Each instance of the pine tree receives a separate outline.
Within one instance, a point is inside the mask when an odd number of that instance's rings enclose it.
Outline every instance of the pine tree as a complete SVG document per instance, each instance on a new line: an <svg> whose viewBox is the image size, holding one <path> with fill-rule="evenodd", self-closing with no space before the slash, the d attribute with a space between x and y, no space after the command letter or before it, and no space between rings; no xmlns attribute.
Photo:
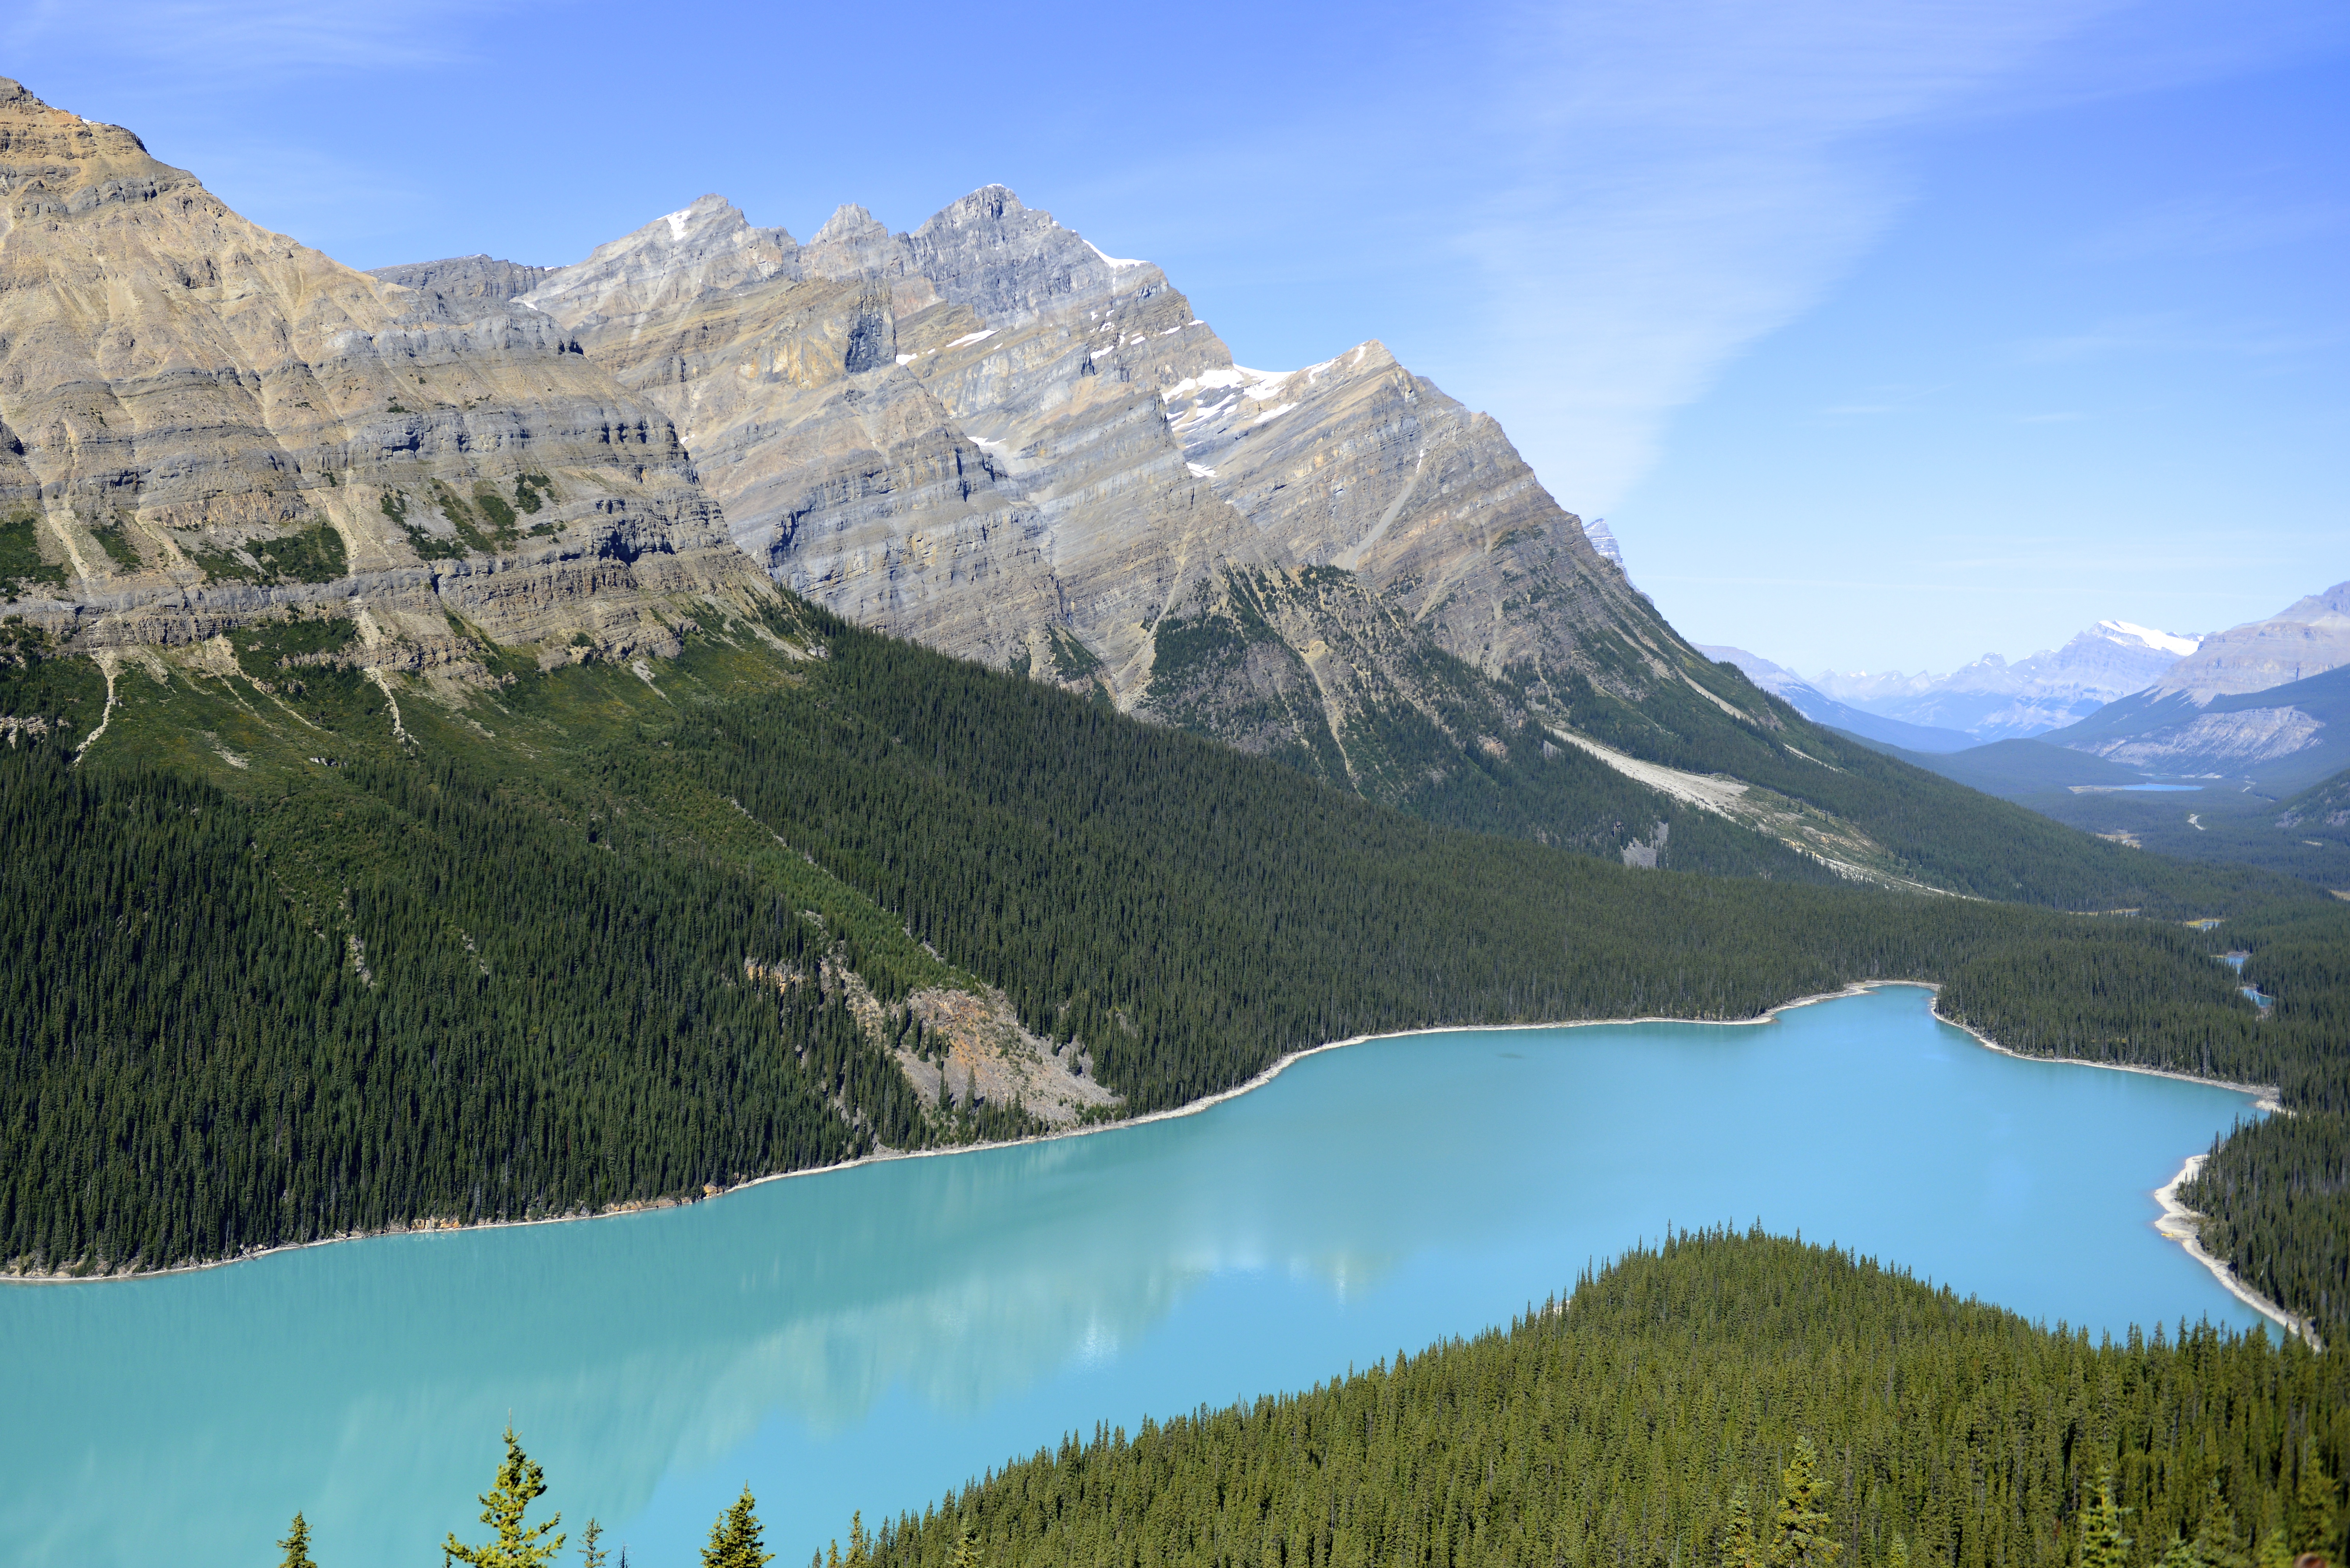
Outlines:
<svg viewBox="0 0 2350 1568"><path fill-rule="evenodd" d="M297 1511L292 1519L288 1536L277 1542L285 1553L280 1568L317 1568L308 1553L309 1535L304 1514Z"/></svg>
<svg viewBox="0 0 2350 1568"><path fill-rule="evenodd" d="M2251 1568L2251 1561L2245 1552L2242 1533L2220 1490L2217 1477L2210 1479L2202 1515L2192 1547L2196 1558L2208 1568Z"/></svg>
<svg viewBox="0 0 2350 1568"><path fill-rule="evenodd" d="M2130 1539L2120 1528L2126 1511L2115 1504L2110 1470L2100 1475L2091 1501L2083 1517L2080 1533L2080 1568L2126 1568Z"/></svg>
<svg viewBox="0 0 2350 1568"><path fill-rule="evenodd" d="M1831 1521L1828 1504L1831 1486L1817 1477L1818 1455L1809 1436L1796 1438L1794 1457L1782 1476L1782 1490L1768 1568L1829 1568L1842 1552L1842 1544L1828 1538Z"/></svg>
<svg viewBox="0 0 2350 1568"><path fill-rule="evenodd" d="M591 1517L583 1532L582 1549L583 1568L602 1568L609 1553L598 1545L603 1532L598 1520Z"/></svg>
<svg viewBox="0 0 2350 1568"><path fill-rule="evenodd" d="M546 1491L542 1468L527 1459L510 1426L503 1435L507 1451L490 1492L479 1496L484 1509L480 1519L496 1532L494 1541L476 1548L461 1544L451 1532L444 1544L444 1560L467 1563L472 1568L536 1568L556 1557L567 1538L557 1533L550 1542L544 1538L560 1523L560 1512L540 1524L525 1527L524 1516L531 1503Z"/></svg>
<svg viewBox="0 0 2350 1568"><path fill-rule="evenodd" d="M1732 1489L1729 1503L1729 1520L1725 1534L1722 1556L1723 1568L1762 1568L1755 1543L1752 1514L1745 1490L1742 1486Z"/></svg>
<svg viewBox="0 0 2350 1568"><path fill-rule="evenodd" d="M1887 1568L1909 1568L1910 1558L1908 1544L1905 1537L1897 1532L1892 1537L1889 1544L1887 1561Z"/></svg>
<svg viewBox="0 0 2350 1568"><path fill-rule="evenodd" d="M2326 1472L2313 1443L2304 1449L2295 1501L2298 1523L2293 1544L2301 1553L2320 1553L2331 1557L2336 1547L2338 1525L2334 1510L2337 1484Z"/></svg>
<svg viewBox="0 0 2350 1568"><path fill-rule="evenodd" d="M2255 1568L2292 1568L2294 1558L2285 1526L2282 1493L2271 1493L2264 1513L2254 1559Z"/></svg>
<svg viewBox="0 0 2350 1568"><path fill-rule="evenodd" d="M861 1523L861 1511L853 1511L850 1533L850 1547L847 1556L842 1555L837 1539L831 1542L827 1551L812 1563L811 1568L869 1568L873 1559L873 1539Z"/></svg>
<svg viewBox="0 0 2350 1568"><path fill-rule="evenodd" d="M978 1544L976 1530L967 1523L962 1527L950 1560L949 1568L984 1568L986 1556Z"/></svg>
<svg viewBox="0 0 2350 1568"><path fill-rule="evenodd" d="M775 1554L764 1551L760 1523L755 1515L755 1501L746 1482L741 1497L713 1523L710 1541L702 1552L703 1568L763 1568Z"/></svg>

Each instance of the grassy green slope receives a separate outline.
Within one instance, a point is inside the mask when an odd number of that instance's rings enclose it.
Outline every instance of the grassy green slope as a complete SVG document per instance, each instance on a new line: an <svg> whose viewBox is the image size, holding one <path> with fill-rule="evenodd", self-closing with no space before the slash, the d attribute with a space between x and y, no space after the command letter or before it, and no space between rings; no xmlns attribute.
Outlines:
<svg viewBox="0 0 2350 1568"><path fill-rule="evenodd" d="M2184 1541L2194 1568L2289 1561L2291 1549L2342 1556L2345 1534L2324 1482L2350 1459L2350 1385L2339 1356L2210 1330L2095 1346L1850 1257L1759 1234L1683 1236L1581 1281L1569 1301L1467 1342L1452 1341L1301 1393L1076 1438L1008 1465L921 1513L888 1522L868 1552L877 1568L939 1568L974 1558L999 1568L1086 1564L1521 1564L1542 1567L1725 1563L1734 1491L1745 1491L1766 1561L1777 1561L1782 1477L1801 1438L1815 1444L1828 1515L1806 1563L1879 1568L1906 1562L1960 1568L2068 1568L2079 1559L2085 1511L2107 1475L2130 1541L2117 1562L2142 1568Z"/></svg>

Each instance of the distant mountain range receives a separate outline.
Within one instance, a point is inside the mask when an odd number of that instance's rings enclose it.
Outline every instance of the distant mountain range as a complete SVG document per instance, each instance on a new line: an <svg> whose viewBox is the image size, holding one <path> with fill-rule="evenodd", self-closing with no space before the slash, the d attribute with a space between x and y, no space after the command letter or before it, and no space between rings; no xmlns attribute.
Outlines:
<svg viewBox="0 0 2350 1568"><path fill-rule="evenodd" d="M1705 648L1804 714L1944 776L2117 841L2197 857L2246 860L2342 887L2350 867L2350 834L2344 833L2339 803L2350 797L2350 582L2344 582L2265 618L2198 639L2107 620L2058 649L2009 665L1992 655L1949 677L1825 676L1814 682L1740 649ZM2067 723L1976 743L1986 733L2071 705L2085 710ZM1970 702L1987 709L1970 732L1886 715L1962 714ZM2113 685L2142 671L2150 677L2127 693L2112 693Z"/></svg>
<svg viewBox="0 0 2350 1568"><path fill-rule="evenodd" d="M2011 663L1993 652L1948 675L1822 671L1811 683L1826 698L1870 713L1917 726L1963 732L1978 742L2029 737L2076 723L2109 702L2149 686L2199 647L2202 638L2147 628L2121 620L2104 620L2061 646Z"/></svg>
<svg viewBox="0 0 2350 1568"><path fill-rule="evenodd" d="M1961 731L1907 722L1835 700L1792 670L1739 648L1700 644L1699 649L1718 661L1732 664L1761 688L1780 698L1807 718L1886 746L1930 753L1958 752L1980 744L1978 737Z"/></svg>
<svg viewBox="0 0 2350 1568"><path fill-rule="evenodd" d="M2203 775L2304 784L2350 761L2336 757L2342 712L2334 673L2350 663L2350 581L2305 597L2267 618L2203 637L2160 631L2117 620L2103 620L2061 647L2010 664L1994 653L1947 676L1825 672L1811 680L1742 649L1700 645L1708 656L1731 663L1807 717L1876 743L1928 755L1983 752L1948 774L1994 793L2012 794L2054 783L2045 758L2036 758L2004 787L1993 787L1990 743L2027 739L2094 756L2147 777Z"/></svg>

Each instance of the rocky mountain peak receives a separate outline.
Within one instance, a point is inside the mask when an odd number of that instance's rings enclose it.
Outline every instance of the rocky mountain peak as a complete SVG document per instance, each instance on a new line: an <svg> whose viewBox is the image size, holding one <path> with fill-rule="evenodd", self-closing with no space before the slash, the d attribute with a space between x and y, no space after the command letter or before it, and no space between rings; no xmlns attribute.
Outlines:
<svg viewBox="0 0 2350 1568"><path fill-rule="evenodd" d="M291 615L363 617L371 664L414 669L462 660L469 639L541 645L555 658L578 649L666 650L679 597L764 594L765 586L729 540L668 419L584 360L552 320L495 298L498 264L479 256L421 268L458 297L357 272L238 215L189 174L154 161L132 134L52 109L19 88L0 104L0 151L9 221L0 228L0 533L6 545L0 601L70 648L198 644L249 621Z"/></svg>
<svg viewBox="0 0 2350 1568"><path fill-rule="evenodd" d="M838 207L809 243L814 245L863 239L887 238L889 232L862 204L844 203Z"/></svg>
<svg viewBox="0 0 2350 1568"><path fill-rule="evenodd" d="M50 106L10 78L0 78L0 194L5 197L5 216L0 216L0 236L16 223L85 212L96 205L133 197L151 200L178 189L203 190L192 174L152 159L139 137L124 128L85 119L71 112Z"/></svg>
<svg viewBox="0 0 2350 1568"><path fill-rule="evenodd" d="M707 193L684 208L661 216L596 249L581 262L556 270L521 301L575 327L588 319L634 321L650 312L712 292L768 279L789 271L799 246L785 228L757 228L723 196Z"/></svg>
<svg viewBox="0 0 2350 1568"><path fill-rule="evenodd" d="M1164 275L1154 266L1116 263L1045 213L1026 208L1008 188L990 184L953 202L904 237L908 270L928 278L940 296L1005 327L1024 325L1051 311L1096 306L1114 297L1165 287Z"/></svg>
<svg viewBox="0 0 2350 1568"><path fill-rule="evenodd" d="M473 255L371 270L369 275L436 299L439 306L431 313L443 319L472 319L499 307L548 278L556 269L517 263L478 254Z"/></svg>
<svg viewBox="0 0 2350 1568"><path fill-rule="evenodd" d="M2158 697L2181 693L2200 706L2220 696L2249 693L2314 676L2350 663L2350 580L2296 601L2276 615L2205 638L2194 652L2173 666L2153 690Z"/></svg>

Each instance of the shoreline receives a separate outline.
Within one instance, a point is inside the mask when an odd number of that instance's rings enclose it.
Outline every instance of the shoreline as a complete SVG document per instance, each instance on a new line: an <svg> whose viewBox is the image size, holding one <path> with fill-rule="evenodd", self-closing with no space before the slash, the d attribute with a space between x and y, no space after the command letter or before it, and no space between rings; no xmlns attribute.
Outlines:
<svg viewBox="0 0 2350 1568"><path fill-rule="evenodd" d="M2185 1207L2177 1195L2209 1158L2206 1153L2187 1155L2178 1172L2151 1194L2163 1210L2153 1225L2158 1233L2182 1245L2192 1259L2202 1264L2230 1294L2322 1353L2323 1345L2313 1325L2254 1290L2235 1275L2229 1263L2203 1248L2197 1221L2205 1217ZM2209 1078L2137 1064L2098 1062L2079 1058L2033 1055L2003 1046L1968 1026L1944 1017L1936 1009L1935 1019L1968 1035L1984 1048L2016 1060L2103 1068L2226 1088L2255 1096L2253 1110L2271 1115L2290 1116L2293 1113L2280 1104L2281 1087ZM1939 984L1929 986L1939 999Z"/></svg>
<svg viewBox="0 0 2350 1568"><path fill-rule="evenodd" d="M2311 1323L2292 1314L2241 1282L2226 1262L2202 1247L2198 1222L2204 1216L2185 1207L2178 1193L2199 1172L2208 1155L2188 1155L2178 1172L2153 1194L2164 1211L2154 1226L2159 1233L2182 1244L2192 1257L2208 1268L2230 1294L2282 1326L2289 1336L2298 1336L2322 1355L2324 1346Z"/></svg>
<svg viewBox="0 0 2350 1568"><path fill-rule="evenodd" d="M532 1219L438 1222L348 1232L239 1252L234 1256L106 1273L16 1272L0 1269L0 1286L81 1285L134 1282L229 1267L285 1253L359 1241L460 1233L595 1220L693 1206L774 1182L835 1173L889 1161L955 1156L1105 1133L1201 1113L1268 1085L1293 1064L1314 1055L1377 1040L1431 1034L1510 1030L1595 1027L1647 1023L1683 1023L1734 1027L1767 1023L1785 1010L1859 994L1886 983L1931 985L1921 981L1856 982L1839 991L1809 994L1781 1002L1749 1019L1703 1020L1654 1016L1485 1024L1437 1025L1332 1040L1284 1054L1247 1081L1177 1106L1133 1117L1070 1127L1028 1138L920 1149L883 1149L847 1161L769 1173L697 1198L641 1199L590 1211L577 1211Z"/></svg>
<svg viewBox="0 0 2350 1568"><path fill-rule="evenodd" d="M1748 1027L1772 1023L1783 1012L1895 986L1913 986L1931 992L1929 1013L1937 1022L1957 1029L1983 1047L2019 1061L2069 1064L2167 1077L2260 1096L2254 1108L2289 1115L2275 1104L2276 1086L2245 1085L2137 1065L2033 1054L2009 1049L1938 1012L1939 981L1882 978L1789 999L1745 1019L1701 1019L1648 1016L1430 1026L1348 1036L1289 1052L1246 1081L1191 1102L1139 1116L1077 1127L1014 1141L989 1141L926 1149L883 1149L849 1160L759 1176L698 1198L641 1199L591 1211L578 1211L531 1219L440 1222L344 1233L165 1267L91 1274L0 1272L0 1286L79 1285L135 1282L234 1266L284 1253L366 1240L443 1235L615 1219L711 1201L770 1183L830 1174L889 1161L956 1156L1105 1133L1199 1114L1264 1086L1295 1063L1321 1054L1376 1041L1436 1034L1669 1023L1716 1027ZM2233 1294L2297 1333L2292 1314L2251 1293L2195 1241L2163 1229L2164 1235L2184 1241ZM2185 1179L2184 1173L2155 1196L2171 1208L2164 1195Z"/></svg>

